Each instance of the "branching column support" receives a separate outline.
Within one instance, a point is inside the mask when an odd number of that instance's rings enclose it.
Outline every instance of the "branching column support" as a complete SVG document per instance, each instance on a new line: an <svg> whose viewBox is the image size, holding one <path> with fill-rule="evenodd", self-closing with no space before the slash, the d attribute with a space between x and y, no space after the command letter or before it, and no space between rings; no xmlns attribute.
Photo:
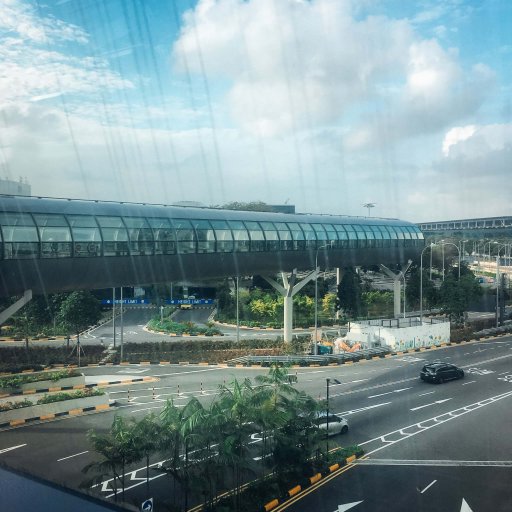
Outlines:
<svg viewBox="0 0 512 512"><path fill-rule="evenodd" d="M389 269L380 263L380 267L389 278L390 276L393 280L394 302L394 317L398 319L401 315L401 285L400 281L405 278L405 275L412 263L410 259L407 264L403 270L396 274ZM405 310L404 313L405 316Z"/></svg>
<svg viewBox="0 0 512 512"><path fill-rule="evenodd" d="M29 302L32 298L32 290L26 290L21 298L13 304L4 310L0 314L0 326L5 322L20 309Z"/></svg>
<svg viewBox="0 0 512 512"><path fill-rule="evenodd" d="M272 278L273 277L263 275L262 277L276 290L284 297L284 342L292 342L293 314L293 296L297 293L309 282L317 277L319 273L319 269L314 270L307 274L300 282L296 284L297 276L297 272L294 268L289 278L283 271L281 274L283 282L283 286Z"/></svg>

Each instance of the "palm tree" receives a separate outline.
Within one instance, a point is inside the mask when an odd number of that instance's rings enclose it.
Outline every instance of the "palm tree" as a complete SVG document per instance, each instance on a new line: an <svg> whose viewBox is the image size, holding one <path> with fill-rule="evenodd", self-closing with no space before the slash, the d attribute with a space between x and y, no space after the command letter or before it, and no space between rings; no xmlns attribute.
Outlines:
<svg viewBox="0 0 512 512"><path fill-rule="evenodd" d="M232 468L235 492L235 511L240 510L240 493L242 482L242 469L248 469L248 449L247 440L249 436L249 424L254 418L254 407L255 393L249 379L240 382L235 378L231 383L231 389L224 385L220 387L220 406L226 417L224 438L219 447L219 463Z"/></svg>
<svg viewBox="0 0 512 512"><path fill-rule="evenodd" d="M114 419L108 434L99 434L92 430L88 432L87 436L93 447L93 450L102 456L101 460L92 462L83 468L83 472L86 473L94 469L100 472L97 478L104 476L107 473L111 472L113 476L113 483L115 499L117 502L117 496L118 482L120 482L122 489L122 496L124 500L125 465L137 461L137 454L134 443L133 428L131 428L121 416L116 415Z"/></svg>
<svg viewBox="0 0 512 512"><path fill-rule="evenodd" d="M146 487L147 495L149 495L149 475L150 457L157 449L161 431L161 427L157 420L157 416L153 413L142 418L139 422L135 422L133 426L134 447L143 458L145 458L146 466Z"/></svg>

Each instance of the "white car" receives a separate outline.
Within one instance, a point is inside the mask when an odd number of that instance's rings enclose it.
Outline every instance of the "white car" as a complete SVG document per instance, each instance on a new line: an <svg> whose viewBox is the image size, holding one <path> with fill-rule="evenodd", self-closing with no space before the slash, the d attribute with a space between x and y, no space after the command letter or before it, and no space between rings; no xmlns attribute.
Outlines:
<svg viewBox="0 0 512 512"><path fill-rule="evenodd" d="M315 421L319 428L320 429L325 431L330 436L340 434L344 434L348 432L349 428L348 423L346 419L336 414L330 412L328 416L326 412L322 412L318 414L318 417Z"/></svg>

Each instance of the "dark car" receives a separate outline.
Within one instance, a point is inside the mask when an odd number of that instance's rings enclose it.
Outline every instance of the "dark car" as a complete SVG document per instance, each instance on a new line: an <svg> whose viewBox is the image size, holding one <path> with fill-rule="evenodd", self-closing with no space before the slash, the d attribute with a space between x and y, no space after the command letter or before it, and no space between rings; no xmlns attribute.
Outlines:
<svg viewBox="0 0 512 512"><path fill-rule="evenodd" d="M464 371L456 366L452 364L440 362L425 364L420 373L420 378L426 382L441 383L450 380L458 379L464 377Z"/></svg>

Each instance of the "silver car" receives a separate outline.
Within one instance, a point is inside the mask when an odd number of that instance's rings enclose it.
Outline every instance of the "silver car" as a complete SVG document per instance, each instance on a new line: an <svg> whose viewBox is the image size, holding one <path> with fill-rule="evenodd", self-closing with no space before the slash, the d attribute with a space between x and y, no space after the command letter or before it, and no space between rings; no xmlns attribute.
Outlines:
<svg viewBox="0 0 512 512"><path fill-rule="evenodd" d="M328 417L326 412L318 413L318 416L315 422L318 425L319 429L323 430L330 436L340 434L344 434L348 432L349 428L348 423L346 419L334 413L329 413Z"/></svg>

